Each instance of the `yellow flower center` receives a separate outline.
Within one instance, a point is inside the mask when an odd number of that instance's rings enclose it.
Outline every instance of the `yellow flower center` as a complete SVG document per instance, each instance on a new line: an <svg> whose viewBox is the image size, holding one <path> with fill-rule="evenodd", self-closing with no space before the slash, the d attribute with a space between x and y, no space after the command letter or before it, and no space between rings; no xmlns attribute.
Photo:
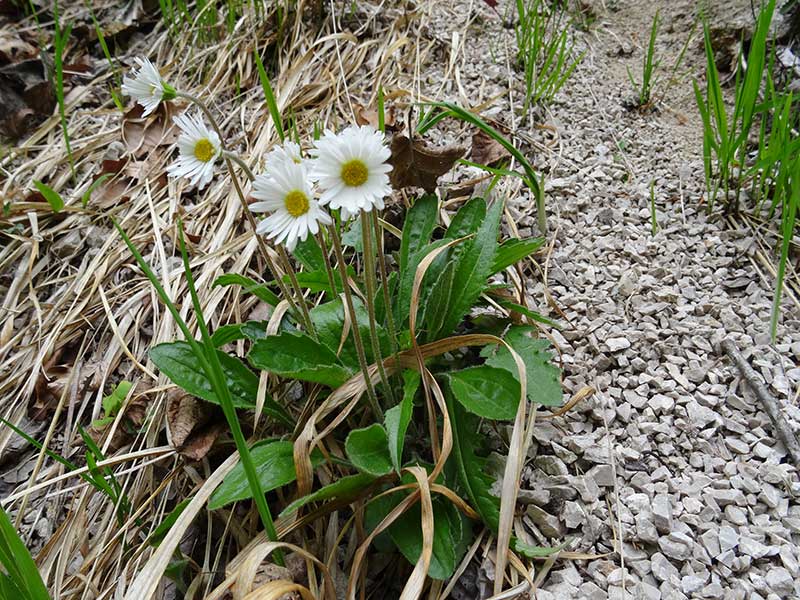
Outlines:
<svg viewBox="0 0 800 600"><path fill-rule="evenodd" d="M293 217L297 218L305 214L309 211L309 199L301 190L292 190L285 196L284 201L287 212Z"/></svg>
<svg viewBox="0 0 800 600"><path fill-rule="evenodd" d="M194 150L194 154L197 159L203 162L209 162L214 156L215 150L211 142L207 139L200 139L195 145Z"/></svg>
<svg viewBox="0 0 800 600"><path fill-rule="evenodd" d="M367 181L369 173L366 164L362 161L358 159L352 159L342 165L341 172L341 178L347 186L356 187L363 185Z"/></svg>

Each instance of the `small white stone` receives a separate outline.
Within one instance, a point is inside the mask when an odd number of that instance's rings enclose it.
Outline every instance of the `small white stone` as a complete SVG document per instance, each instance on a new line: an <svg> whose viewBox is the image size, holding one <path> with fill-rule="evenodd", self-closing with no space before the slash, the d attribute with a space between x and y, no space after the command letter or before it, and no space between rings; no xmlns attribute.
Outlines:
<svg viewBox="0 0 800 600"><path fill-rule="evenodd" d="M682 561L688 560L692 556L693 542L691 538L684 534L674 531L667 536L659 538L658 543L660 550L667 556L674 559Z"/></svg>
<svg viewBox="0 0 800 600"><path fill-rule="evenodd" d="M695 575L686 575L681 580L681 588L685 594L690 595L695 592L701 589L705 584L705 579Z"/></svg>
<svg viewBox="0 0 800 600"><path fill-rule="evenodd" d="M673 580L677 583L679 580L679 571L663 554L656 552L651 558L651 567L653 575L660 581L669 581Z"/></svg>
<svg viewBox="0 0 800 600"><path fill-rule="evenodd" d="M738 526L742 526L747 524L747 515L744 510L741 509L734 505L729 505L725 507L724 513L727 519L733 524Z"/></svg>
<svg viewBox="0 0 800 600"><path fill-rule="evenodd" d="M658 530L663 533L669 533L672 529L672 513L669 496L665 494L657 494L653 499L652 508L655 525Z"/></svg>
<svg viewBox="0 0 800 600"><path fill-rule="evenodd" d="M629 340L625 338L619 337L617 338L609 338L605 340L605 344L611 352L615 352L623 350L630 348L631 344Z"/></svg>
<svg viewBox="0 0 800 600"><path fill-rule="evenodd" d="M720 550L722 552L733 549L738 545L740 541L738 533L731 527L727 525L723 525L719 530L718 534Z"/></svg>

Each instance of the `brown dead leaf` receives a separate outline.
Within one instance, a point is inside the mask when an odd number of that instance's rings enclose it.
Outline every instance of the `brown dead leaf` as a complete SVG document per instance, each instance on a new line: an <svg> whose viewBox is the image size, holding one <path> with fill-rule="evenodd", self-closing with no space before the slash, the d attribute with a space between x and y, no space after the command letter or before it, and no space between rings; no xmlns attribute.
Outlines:
<svg viewBox="0 0 800 600"><path fill-rule="evenodd" d="M104 159L101 164L101 168L100 173L95 176L95 179L105 174L112 174L119 173L129 160L125 157L118 159Z"/></svg>
<svg viewBox="0 0 800 600"><path fill-rule="evenodd" d="M507 150L493 138L480 129L473 134L472 141L471 160L476 163L483 165L490 166L510 156Z"/></svg>
<svg viewBox="0 0 800 600"><path fill-rule="evenodd" d="M369 125L378 130L379 124L378 113L376 109L369 108L358 103L354 103L355 118L358 125ZM384 114L384 122L385 130L389 132L396 131L400 129L397 119L397 111L393 106L385 107Z"/></svg>
<svg viewBox="0 0 800 600"><path fill-rule="evenodd" d="M69 381L72 368L62 365L57 365L49 368L45 368L43 373L39 377L36 383L34 391L34 399L33 403L29 409L28 417L36 421L48 420L55 410L62 396Z"/></svg>
<svg viewBox="0 0 800 600"><path fill-rule="evenodd" d="M221 432L224 428L224 422L218 418L217 410L212 405L196 398L179 389L175 389L168 394L167 415L167 424L169 428L173 444L183 456L191 460L200 460L206 455Z"/></svg>
<svg viewBox="0 0 800 600"><path fill-rule="evenodd" d="M431 148L423 141L418 139L412 140L404 135L394 135L391 141L391 156L389 161L393 168L389 174L392 186L396 189L400 189L408 187L420 187L430 194L436 190L438 178L452 169L456 161L465 155L467 149L457 146L452 146L437 148Z"/></svg>
<svg viewBox="0 0 800 600"><path fill-rule="evenodd" d="M159 146L173 143L177 137L172 120L175 110L171 103L161 103L154 112L146 117L142 116L143 109L138 103L124 114L122 126L122 138L127 150L137 158L141 158L151 152Z"/></svg>
<svg viewBox="0 0 800 600"><path fill-rule="evenodd" d="M0 132L14 139L22 136L39 121L51 114L56 104L55 94L46 76L46 68L39 58L25 60L0 67Z"/></svg>

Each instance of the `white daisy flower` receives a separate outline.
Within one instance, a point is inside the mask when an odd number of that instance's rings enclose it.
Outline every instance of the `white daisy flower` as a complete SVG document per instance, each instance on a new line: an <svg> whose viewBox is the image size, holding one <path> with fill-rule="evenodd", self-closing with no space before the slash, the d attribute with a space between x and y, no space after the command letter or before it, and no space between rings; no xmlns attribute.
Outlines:
<svg viewBox="0 0 800 600"><path fill-rule="evenodd" d="M267 167L271 169L273 164L283 164L287 162L298 164L303 164L303 158L300 146L294 142L287 140L281 145L274 147L268 154L266 160Z"/></svg>
<svg viewBox="0 0 800 600"><path fill-rule="evenodd" d="M163 81L158 70L147 58L135 57L135 61L139 67L133 69L133 76L124 76L121 90L123 94L131 97L144 108L143 116L147 116L154 111L162 100L170 100L176 97L176 90Z"/></svg>
<svg viewBox="0 0 800 600"><path fill-rule="evenodd" d="M385 146L383 134L368 126L355 127L351 126L337 135L330 131L326 131L323 137L315 143L316 156L311 169L311 177L317 181L322 193L320 203L335 209L340 208L345 219L355 216L361 210L368 212L375 208L384 209L384 197L391 193L388 174L392 167L386 162L390 156L390 150Z"/></svg>
<svg viewBox="0 0 800 600"><path fill-rule="evenodd" d="M250 210L254 212L265 212L272 213L259 223L256 230L258 234L264 235L278 243L283 243L289 251L293 250L299 240L305 241L309 233L313 235L319 231L320 225L328 225L332 223L330 215L323 209L313 195L306 166L290 161L273 163L267 175L257 175L254 180L252 196L259 201L250 205Z"/></svg>
<svg viewBox="0 0 800 600"><path fill-rule="evenodd" d="M215 132L208 129L201 117L184 114L172 118L182 131L177 142L180 153L176 161L168 167L168 173L175 177L185 177L190 180L192 185L197 185L201 190L212 180L215 160L222 155L222 150L219 137Z"/></svg>

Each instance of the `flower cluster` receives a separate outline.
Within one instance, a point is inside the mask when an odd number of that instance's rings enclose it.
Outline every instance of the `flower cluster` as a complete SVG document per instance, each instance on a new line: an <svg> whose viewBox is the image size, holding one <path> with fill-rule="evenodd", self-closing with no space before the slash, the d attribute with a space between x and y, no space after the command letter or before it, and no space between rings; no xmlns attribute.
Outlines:
<svg viewBox="0 0 800 600"><path fill-rule="evenodd" d="M391 193L388 174L392 168L388 163L390 152L385 142L384 134L368 126L350 126L338 134L328 130L320 139L315 141L309 158L304 157L299 145L288 140L267 154L265 172L254 177L252 197L257 201L249 206L251 211L268 215L258 224L257 232L293 250L298 242L306 240L309 233L316 236L321 226L332 224L332 218L323 207L340 211L342 219L347 220L363 212L384 208L384 198ZM178 139L179 157L168 169L170 176L187 178L191 184L203 188L213 179L215 161L226 154L218 134L208 129L200 115L183 114L173 119L181 132ZM144 115L152 113L161 101L176 97L177 92L162 80L156 68L146 59L137 59L138 68L131 77L125 77L122 90L145 108Z"/></svg>

